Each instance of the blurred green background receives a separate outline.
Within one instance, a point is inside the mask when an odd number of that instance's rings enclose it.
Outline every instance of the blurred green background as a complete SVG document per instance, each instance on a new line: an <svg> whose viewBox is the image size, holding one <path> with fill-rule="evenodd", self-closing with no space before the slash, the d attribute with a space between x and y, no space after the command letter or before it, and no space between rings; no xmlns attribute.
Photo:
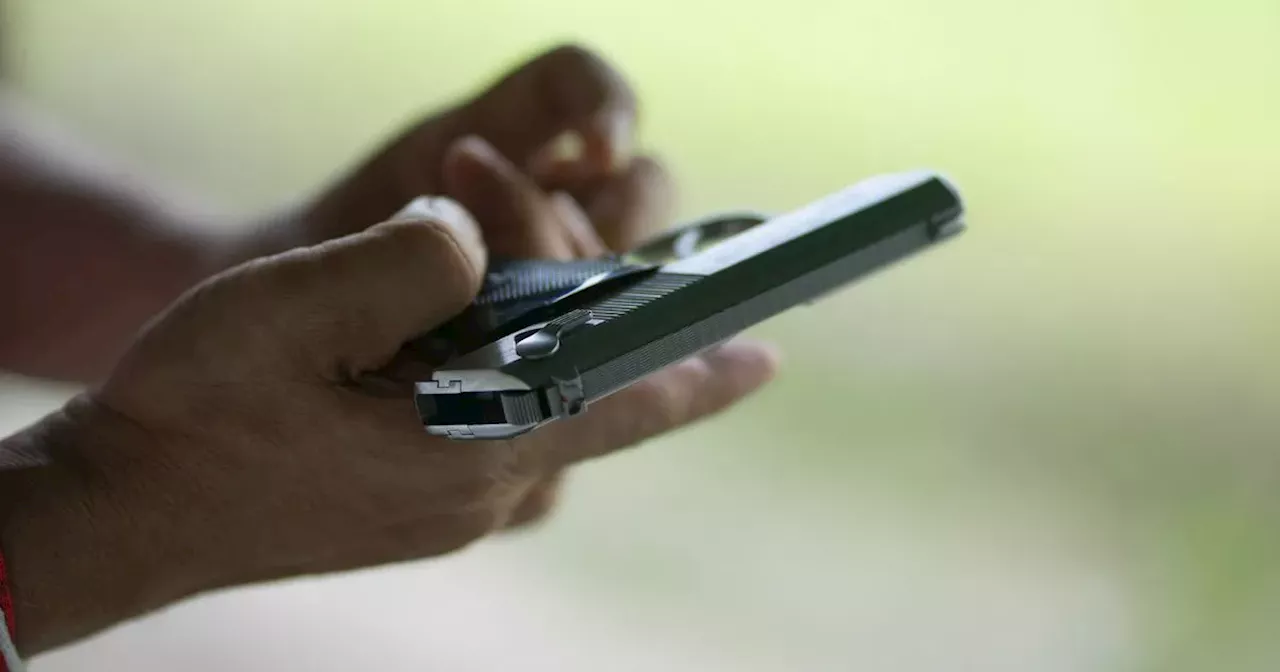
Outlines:
<svg viewBox="0 0 1280 672"><path fill-rule="evenodd" d="M1280 220L1280 2L1155 2L1150 0L793 2L503 0L343 2L287 0L8 0L3 55L15 85L101 147L177 186L248 212L310 190L406 120L475 89L534 51L567 39L597 47L629 75L643 102L643 147L663 155L681 182L684 216L722 208L796 206L873 173L926 166L946 171L966 193L971 231L956 242L758 329L786 350L786 374L767 392L719 420L579 471L558 518L537 533L501 540L416 571L461 572L451 602L396 582L404 567L226 597L207 622L175 613L43 661L48 671L87 661L145 669L168 643L183 670L232 655L247 669L328 669L345 655L371 669L1082 670L1273 670L1280 666ZM380 581L387 587L320 656L301 644L328 625L288 626ZM61 392L24 387L5 399L57 398ZM525 641L490 618L516 612ZM483 594L506 606L477 612Z"/></svg>

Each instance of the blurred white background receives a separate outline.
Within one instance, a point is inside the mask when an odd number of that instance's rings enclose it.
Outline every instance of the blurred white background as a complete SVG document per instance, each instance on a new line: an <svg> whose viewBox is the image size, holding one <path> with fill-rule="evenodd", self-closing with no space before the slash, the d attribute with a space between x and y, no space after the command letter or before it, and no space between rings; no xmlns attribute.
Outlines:
<svg viewBox="0 0 1280 672"><path fill-rule="evenodd" d="M947 171L967 193L972 229L961 241L761 328L788 352L787 372L771 390L718 421L577 471L559 515L541 530L484 544L454 558L227 593L185 605L36 661L35 670L654 670L1274 670L1280 663L1280 482L1280 301L1273 177L1280 174L1280 5L1268 0L1191 3L1096 0L1069 2L739 2L398 2L9 0L5 54L17 86L109 153L243 212L308 190L404 120L473 89L529 53L568 36L600 48L632 77L644 104L644 139L681 177L686 216L724 207L790 208L872 173L924 165ZM27 423L71 391L8 380L0 395L4 431Z"/></svg>

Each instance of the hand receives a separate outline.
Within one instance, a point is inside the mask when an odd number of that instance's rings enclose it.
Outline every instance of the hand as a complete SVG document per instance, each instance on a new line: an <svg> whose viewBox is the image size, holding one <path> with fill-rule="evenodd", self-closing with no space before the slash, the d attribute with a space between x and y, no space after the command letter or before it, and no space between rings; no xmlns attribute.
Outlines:
<svg viewBox="0 0 1280 672"><path fill-rule="evenodd" d="M748 344L731 344L665 370L592 406L588 412L515 440L458 444L426 435L403 389L387 394L371 380L396 378L390 366L404 342L458 313L478 291L486 256L475 221L452 200L420 200L395 218L361 233L250 262L210 279L185 295L145 331L102 386L74 399L60 412L5 442L4 450L46 462L39 468L5 472L2 492L19 497L3 530L19 624L19 646L30 655L202 591L244 583L432 556L456 550L508 524L532 489L569 465L610 453L721 410L765 383L775 370L770 351ZM540 209L539 202L508 198L505 204Z"/></svg>
<svg viewBox="0 0 1280 672"><path fill-rule="evenodd" d="M352 233L381 220L417 195L441 193L445 152L459 138L472 133L485 137L520 168L562 183L568 175L593 218L620 200L610 197L645 184L646 160L627 160L636 114L634 97L621 77L599 58L579 48L562 47L546 53L508 75L480 95L413 126L355 171L301 206L270 214L253 227L205 226L225 219L227 215L194 207L152 183L136 180L86 157L93 154L9 99L0 100L0 144L22 150L0 152L0 198L5 218L0 253L0 268L8 272L0 283L0 311L16 328L0 329L0 367L27 375L79 381L99 380L131 342L139 327L189 288L216 273L250 259ZM583 143L582 157L573 161L557 160L558 137L578 135ZM605 212L598 224L618 218Z"/></svg>
<svg viewBox="0 0 1280 672"><path fill-rule="evenodd" d="M476 215L483 226L490 253L509 258L537 258L568 259L593 256L630 249L643 238L669 221L672 207L672 189L667 174L659 163L648 157L638 158L618 177L592 178L573 171L571 166L552 166L544 178L546 184L563 189L547 196L542 188L486 141L473 135L459 140L445 156L443 176L447 193ZM556 502L564 474L557 469L532 486L513 512L510 526L523 526L543 518ZM585 213L578 201L588 204Z"/></svg>
<svg viewBox="0 0 1280 672"><path fill-rule="evenodd" d="M417 123L404 132L313 201L273 217L267 226L233 250L236 262L302 245L314 244L360 230L372 222L382 221L405 203L422 194L440 194L445 184L444 159L453 144L465 136L481 136L520 170L559 187L570 181L579 189L574 196L595 195L605 180L615 182L614 193L643 178L648 168L643 161L632 165L630 153L637 113L635 97L623 77L597 55L577 46L560 46L511 71L474 98ZM580 139L580 156L566 160L557 155L565 137ZM609 197L592 198L607 208Z"/></svg>

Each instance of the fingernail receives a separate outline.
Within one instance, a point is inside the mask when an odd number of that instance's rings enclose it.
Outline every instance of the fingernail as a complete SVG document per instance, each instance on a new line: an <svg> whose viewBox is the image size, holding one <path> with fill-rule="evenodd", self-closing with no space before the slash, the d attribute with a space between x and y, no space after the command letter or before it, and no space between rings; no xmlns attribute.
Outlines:
<svg viewBox="0 0 1280 672"><path fill-rule="evenodd" d="M412 200L387 220L390 221L401 221L418 220L428 218L432 216L433 212L431 204L431 198L424 196L420 196Z"/></svg>
<svg viewBox="0 0 1280 672"><path fill-rule="evenodd" d="M455 201L446 197L432 197L422 196L414 199L388 220L392 222L403 221L435 221L447 226L457 234L472 239L480 239L479 227L468 211Z"/></svg>

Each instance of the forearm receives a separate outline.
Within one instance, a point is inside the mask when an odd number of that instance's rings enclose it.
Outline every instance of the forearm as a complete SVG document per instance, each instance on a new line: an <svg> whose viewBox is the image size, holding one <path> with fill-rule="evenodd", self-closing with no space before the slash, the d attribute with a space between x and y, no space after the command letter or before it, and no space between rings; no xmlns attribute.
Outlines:
<svg viewBox="0 0 1280 672"><path fill-rule="evenodd" d="M0 333L0 368L37 376L71 380L90 380L102 375L142 323L218 266L218 244L211 229L198 226L202 216L140 182L88 157L82 149L26 114L10 99L0 98L0 313L6 327Z"/></svg>
<svg viewBox="0 0 1280 672"><path fill-rule="evenodd" d="M18 649L27 657L78 640L126 620L164 606L199 590L208 580L196 573L196 564L183 555L168 517L176 513L162 507L140 510L128 503L130 488L98 467L105 460L122 459L139 445L119 423L103 422L83 398L79 398L19 434L0 440L0 548L7 560L16 616Z"/></svg>

